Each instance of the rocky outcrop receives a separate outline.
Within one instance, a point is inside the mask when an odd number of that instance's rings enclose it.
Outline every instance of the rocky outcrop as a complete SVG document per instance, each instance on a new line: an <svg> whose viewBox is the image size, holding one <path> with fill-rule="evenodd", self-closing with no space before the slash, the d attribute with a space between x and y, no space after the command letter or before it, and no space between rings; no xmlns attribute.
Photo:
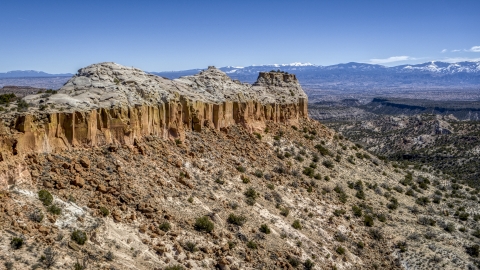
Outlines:
<svg viewBox="0 0 480 270"><path fill-rule="evenodd" d="M77 147L91 147L109 144L120 144L133 145L135 141L147 135L159 136L165 139L184 139L185 130L201 131L205 127L220 130L239 123L251 132L260 132L264 129L266 121L292 124L297 123L299 119L307 117L307 97L293 74L277 73L261 73L256 83L252 85L235 81L214 67L210 67L196 75L171 80L149 74L137 69L126 67L113 63L100 63L81 69L55 95L41 94L27 96L23 99L31 105L27 112L3 114L3 119L5 124L0 132L2 137L1 148L5 155L21 155L29 153L54 152Z"/></svg>

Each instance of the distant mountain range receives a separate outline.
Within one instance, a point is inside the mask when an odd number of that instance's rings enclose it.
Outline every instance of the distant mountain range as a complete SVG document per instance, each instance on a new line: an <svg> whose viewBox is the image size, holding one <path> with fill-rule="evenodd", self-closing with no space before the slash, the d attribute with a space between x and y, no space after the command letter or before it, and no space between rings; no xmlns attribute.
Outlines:
<svg viewBox="0 0 480 270"><path fill-rule="evenodd" d="M307 63L305 64L300 63L267 65L240 67L227 66L219 69L225 72L231 77L243 81L254 82L258 76L258 72L274 70L280 70L295 74L302 84L326 84L330 83L336 85L354 84L358 86L365 85L375 85L384 84L392 86L394 85L417 84L446 85L475 85L480 84L480 62L466 62L450 63L435 61L414 65L404 65L389 67L378 65L353 62L328 66L315 65ZM177 78L181 76L192 75L197 73L202 69L193 69L189 70L165 72L152 72L150 73L169 78Z"/></svg>
<svg viewBox="0 0 480 270"><path fill-rule="evenodd" d="M255 65L244 67L227 66L219 68L233 78L245 82L252 83L256 81L259 72L277 70L295 74L310 97L322 93L327 94L326 90L331 90L337 93L364 93L371 92L382 93L386 91L395 94L403 91L436 90L449 91L453 89L458 90L467 89L475 91L480 88L480 61L474 62L467 62L449 63L436 61L413 65L402 65L391 67L386 66L354 62L327 66L316 65L308 63L276 64L270 65ZM0 74L0 86L5 85L25 85L50 88L58 88L74 74L49 74L42 71L12 71ZM189 75L194 75L203 69L189 69L191 70L155 72L150 73L171 79ZM54 83L49 83L52 78L57 78ZM12 78L23 78L17 80Z"/></svg>
<svg viewBox="0 0 480 270"><path fill-rule="evenodd" d="M22 70L18 70L14 71L9 71L4 73L0 73L0 78L35 78L56 77L70 77L74 75L69 73L61 74L52 74L46 73L42 71L26 70L20 71Z"/></svg>

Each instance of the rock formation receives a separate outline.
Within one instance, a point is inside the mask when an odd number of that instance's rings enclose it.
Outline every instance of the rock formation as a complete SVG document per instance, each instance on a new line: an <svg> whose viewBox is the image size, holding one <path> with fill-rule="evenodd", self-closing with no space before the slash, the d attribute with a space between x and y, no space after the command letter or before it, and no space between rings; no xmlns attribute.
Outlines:
<svg viewBox="0 0 480 270"><path fill-rule="evenodd" d="M108 144L134 144L135 139L139 139L146 135L153 135L168 139L183 139L185 129L200 131L204 126L219 130L238 123L251 132L260 132L264 129L266 121L295 124L301 118L307 117L307 97L293 74L273 73L261 73L256 83L252 85L235 81L214 67L210 67L196 75L171 80L146 73L138 69L123 66L113 63L100 63L81 69L55 95L41 94L27 96L23 99L32 106L25 112L5 114L3 116L6 127L2 135L1 148L12 154L18 154L60 151L74 147L90 147Z"/></svg>

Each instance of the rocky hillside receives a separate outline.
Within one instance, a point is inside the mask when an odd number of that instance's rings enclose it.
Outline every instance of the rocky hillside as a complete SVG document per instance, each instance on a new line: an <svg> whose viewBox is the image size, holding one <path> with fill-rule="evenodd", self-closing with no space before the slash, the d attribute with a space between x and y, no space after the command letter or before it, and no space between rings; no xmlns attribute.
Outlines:
<svg viewBox="0 0 480 270"><path fill-rule="evenodd" d="M382 161L321 124L307 117L305 96L294 75L279 73L262 73L254 85L240 84L213 68L172 81L110 63L104 63L82 69L57 94L26 96L22 102L11 103L4 115L1 132L0 259L6 269L400 269L472 269L478 265L478 191L427 172L404 168Z"/></svg>

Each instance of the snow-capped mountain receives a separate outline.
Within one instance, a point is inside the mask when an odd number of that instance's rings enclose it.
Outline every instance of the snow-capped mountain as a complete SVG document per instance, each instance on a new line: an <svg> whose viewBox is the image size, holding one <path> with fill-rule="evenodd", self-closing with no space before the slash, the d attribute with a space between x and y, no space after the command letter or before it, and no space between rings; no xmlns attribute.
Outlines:
<svg viewBox="0 0 480 270"><path fill-rule="evenodd" d="M316 65L308 63L277 64L265 65L255 65L243 67L233 66L221 67L220 69L228 74L231 78L251 83L255 82L259 72L278 70L295 74L301 83L305 85L315 85L315 88L361 91L369 91L373 89L435 89L440 88L444 89L473 88L480 88L480 61L451 63L436 61L413 65L403 65L391 67L380 65L353 62L327 66ZM154 74L172 79L198 73L200 69L171 72L151 72Z"/></svg>

